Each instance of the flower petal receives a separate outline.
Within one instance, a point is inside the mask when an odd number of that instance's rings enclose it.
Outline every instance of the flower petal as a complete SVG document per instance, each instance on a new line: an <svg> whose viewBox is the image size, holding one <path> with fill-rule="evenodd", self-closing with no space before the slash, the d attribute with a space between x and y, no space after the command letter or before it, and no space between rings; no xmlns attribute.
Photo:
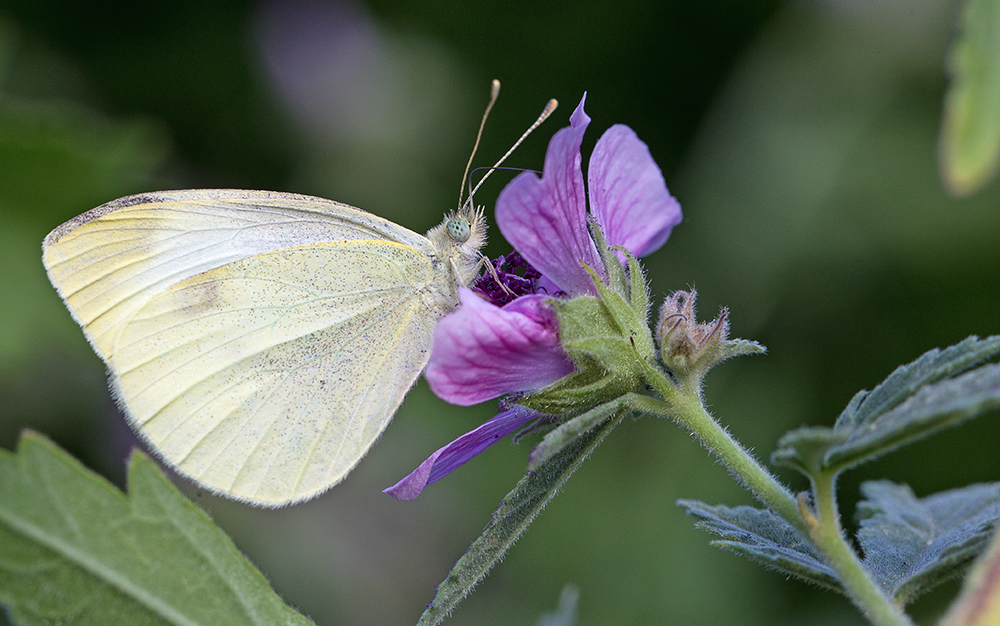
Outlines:
<svg viewBox="0 0 1000 626"><path fill-rule="evenodd" d="M444 317L435 328L432 352L425 376L435 394L452 404L470 405L509 393L538 389L558 380L573 370L573 366L559 343L556 315L544 302L547 297L540 295L524 296L501 308L482 299L469 289L460 288L461 305L458 310Z"/></svg>
<svg viewBox="0 0 1000 626"><path fill-rule="evenodd" d="M539 416L536 412L520 407L499 414L479 427L463 435L435 452L414 471L394 485L382 491L398 500L409 501L417 498L426 486L441 479L490 446Z"/></svg>
<svg viewBox="0 0 1000 626"><path fill-rule="evenodd" d="M587 228L586 197L581 165L580 145L590 119L583 110L585 96L570 118L570 126L556 132L548 146L541 180L532 172L524 172L513 179L499 195L496 205L496 222L501 233L526 260L563 290L571 295L596 294L590 275L580 266L581 262L603 273L603 268Z"/></svg>
<svg viewBox="0 0 1000 626"><path fill-rule="evenodd" d="M608 129L597 142L589 163L588 178L591 210L603 230L609 244L622 246L637 256L649 254L662 246L682 217L680 205L669 193L660 170L652 158L647 147L629 127L619 124Z"/></svg>

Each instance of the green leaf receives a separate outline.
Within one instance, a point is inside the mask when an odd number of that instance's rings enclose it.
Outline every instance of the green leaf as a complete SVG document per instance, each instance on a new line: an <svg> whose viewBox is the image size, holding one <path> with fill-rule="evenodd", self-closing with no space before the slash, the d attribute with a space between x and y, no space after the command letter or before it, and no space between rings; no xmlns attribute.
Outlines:
<svg viewBox="0 0 1000 626"><path fill-rule="evenodd" d="M916 498L909 487L885 481L870 481L862 484L861 489L865 499L857 505L861 525L856 537L864 553L864 564L878 584L900 604L905 604L940 583L961 573L986 546L1000 516L1000 483L974 485L940 493L921 499Z"/></svg>
<svg viewBox="0 0 1000 626"><path fill-rule="evenodd" d="M946 186L955 194L961 196L970 195L991 181L1000 166L1000 0L967 0L963 8L960 30L948 55L947 64L952 81L946 96L940 148L940 165Z"/></svg>
<svg viewBox="0 0 1000 626"><path fill-rule="evenodd" d="M931 350L912 363L900 367L871 392L860 392L854 396L833 427L805 427L786 433L778 442L779 448L771 455L774 463L796 468L808 475L824 471L841 471L929 435L943 428L955 425L1000 406L1000 365L987 365L971 372L966 371L1000 353L1000 335L981 340L973 336L945 350Z"/></svg>
<svg viewBox="0 0 1000 626"><path fill-rule="evenodd" d="M878 415L895 407L911 396L922 386L957 375L1000 354L1000 336L992 336L981 340L973 336L943 350L935 349L926 353L913 362L899 367L882 383L869 393L862 392L856 396L837 420L836 427L857 428Z"/></svg>
<svg viewBox="0 0 1000 626"><path fill-rule="evenodd" d="M598 406L561 424L547 433L541 442L537 444L530 454L529 459L528 469L532 471L550 459L581 436L609 418L614 413L622 408L623 400L619 399Z"/></svg>
<svg viewBox="0 0 1000 626"><path fill-rule="evenodd" d="M956 425L970 418L986 413L1000 406L1000 364L990 364L956 378L944 381L925 387L895 409L869 420L860 427L852 429L844 443L833 447L827 454L826 464L840 469L852 466L924 437L946 427Z"/></svg>
<svg viewBox="0 0 1000 626"><path fill-rule="evenodd" d="M458 604L501 558L582 463L613 428L619 424L627 413L623 411L619 416L584 434L536 469L527 473L501 502L480 537L476 539L439 586L435 597L421 617L418 626L433 626L441 623Z"/></svg>
<svg viewBox="0 0 1000 626"><path fill-rule="evenodd" d="M715 546L737 553L752 561L778 571L832 590L842 590L835 572L826 564L823 557L801 533L784 519L768 510L745 506L732 508L720 505L712 506L693 500L680 500L676 503L684 509L687 514L698 519L696 527L722 538L711 542Z"/></svg>
<svg viewBox="0 0 1000 626"><path fill-rule="evenodd" d="M744 339L727 339L721 347L719 362L738 356L760 354L766 354L766 348L758 342Z"/></svg>
<svg viewBox="0 0 1000 626"><path fill-rule="evenodd" d="M140 452L133 453L128 472L129 494L125 495L37 433L24 434L15 454L0 449L0 599L19 626L50 624L71 625L225 625L266 624L309 625L310 621L283 603L262 576L200 509L184 498L164 476L154 462Z"/></svg>

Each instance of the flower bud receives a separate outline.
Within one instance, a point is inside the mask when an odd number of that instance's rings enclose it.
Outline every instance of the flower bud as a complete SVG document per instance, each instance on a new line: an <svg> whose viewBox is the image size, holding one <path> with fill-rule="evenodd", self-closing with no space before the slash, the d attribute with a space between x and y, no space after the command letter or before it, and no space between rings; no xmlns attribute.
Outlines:
<svg viewBox="0 0 1000 626"><path fill-rule="evenodd" d="M696 292L677 291L662 306L657 327L657 338L663 363L674 372L681 375L696 371L705 372L714 364L730 356L725 349L728 336L728 310L723 308L717 318L711 322L699 324L696 320L695 306Z"/></svg>

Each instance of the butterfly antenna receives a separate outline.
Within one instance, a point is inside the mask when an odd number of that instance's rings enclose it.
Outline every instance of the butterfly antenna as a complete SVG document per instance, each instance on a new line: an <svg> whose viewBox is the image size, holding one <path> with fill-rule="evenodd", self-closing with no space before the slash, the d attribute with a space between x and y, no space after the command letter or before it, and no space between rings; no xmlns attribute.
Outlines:
<svg viewBox="0 0 1000 626"><path fill-rule="evenodd" d="M535 121L485 175L469 193L469 200L473 198L475 193L483 183L513 152L532 132L554 112L558 105L557 99L550 99L539 116ZM479 252L481 262L498 286L510 296L517 296L500 278L492 263L483 253ZM494 86L493 97L487 110L492 106L499 88L499 82L494 79ZM465 176L468 176L469 166L467 166ZM460 195L460 203L461 207L461 192ZM477 137L477 147L479 141ZM480 134L482 129L481 125Z"/></svg>
<svg viewBox="0 0 1000 626"><path fill-rule="evenodd" d="M500 81L494 78L491 83L491 88L489 101L483 115L474 146L471 153L464 173L462 179L458 204L458 207L462 207L465 182L475 155L479 146L485 123L498 97L500 88Z"/></svg>
<svg viewBox="0 0 1000 626"><path fill-rule="evenodd" d="M472 198L477 190L485 181L513 152L532 132L554 112L558 105L557 99L551 99L546 105L542 112L536 120L522 135L513 145L482 178L470 192L469 197Z"/></svg>

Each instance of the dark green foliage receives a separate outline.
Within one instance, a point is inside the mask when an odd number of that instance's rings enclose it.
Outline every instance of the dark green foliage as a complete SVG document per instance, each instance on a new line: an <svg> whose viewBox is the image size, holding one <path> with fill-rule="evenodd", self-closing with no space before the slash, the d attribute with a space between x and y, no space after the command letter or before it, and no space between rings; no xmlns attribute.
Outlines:
<svg viewBox="0 0 1000 626"><path fill-rule="evenodd" d="M1000 335L981 340L973 336L947 349L929 351L912 363L899 367L882 383L870 392L858 392L842 413L833 428L817 427L800 428L784 435L771 458L776 463L796 468L808 475L824 471L841 471L927 436L945 427L956 425L1000 406L1000 365L987 365L973 371L968 370L1000 353Z"/></svg>
<svg viewBox="0 0 1000 626"><path fill-rule="evenodd" d="M986 546L1000 516L1000 483L973 485L932 495L921 499L916 498L909 487L885 481L872 481L862 484L861 489L866 499L858 504L858 514L861 519L857 539L864 553L864 564L878 584L898 602L907 603L939 583L961 573Z"/></svg>
<svg viewBox="0 0 1000 626"><path fill-rule="evenodd" d="M691 516L697 518L696 527L719 536L712 544L739 554L766 567L833 590L840 590L836 574L825 562L823 557L798 530L782 518L767 510L744 506L736 507L712 506L693 500L681 500L677 503Z"/></svg>

